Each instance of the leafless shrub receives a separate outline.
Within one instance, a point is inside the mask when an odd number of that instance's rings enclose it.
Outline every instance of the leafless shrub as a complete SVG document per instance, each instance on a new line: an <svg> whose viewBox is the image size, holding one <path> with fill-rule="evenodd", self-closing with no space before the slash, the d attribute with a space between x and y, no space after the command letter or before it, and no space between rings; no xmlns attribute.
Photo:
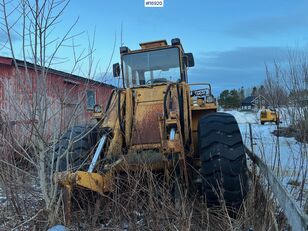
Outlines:
<svg viewBox="0 0 308 231"><path fill-rule="evenodd" d="M300 140L306 142L307 142L306 136L308 125L308 87L308 64L307 53L300 49L290 50L287 63L280 63L274 62L273 68L266 66L266 70L267 78L265 82L265 90L267 98L271 103L271 106L282 109L282 116L287 125L292 126L297 130L299 130L301 134Z"/></svg>
<svg viewBox="0 0 308 231"><path fill-rule="evenodd" d="M162 173L156 173L145 166L135 172L126 171L116 174L114 180L114 192L109 194L101 195L81 189L76 189L73 200L73 221L71 229L76 230L90 229L93 230L248 230L249 227L255 230L280 230L285 224L285 218L283 217L282 221L278 221L277 207L270 193L262 190L260 176L255 178L256 182L251 182L251 190L240 210L236 213L230 213L230 210L223 204L219 206L208 207L202 196L197 194L185 193L183 189L180 198L180 204L176 203L173 189L175 181L172 177L168 183ZM64 222L62 212L59 222Z"/></svg>
<svg viewBox="0 0 308 231"><path fill-rule="evenodd" d="M88 50L78 50L73 42L81 33L72 33L77 22L77 18L62 36L54 36L54 32L59 26L63 12L69 4L69 0L51 1L26 0L14 1L0 0L0 30L5 39L1 39L0 50L12 57L14 67L11 78L1 78L0 83L1 90L5 90L5 106L1 105L1 135L0 146L1 150L0 171L0 196L6 202L0 203L1 219L6 229L10 229L30 226L43 230L57 220L56 214L59 208L59 195L57 185L53 185L52 176L54 171L51 156L55 156L54 147L60 136L66 129L79 121L85 110L83 103L86 95L85 91L79 93L77 98L72 94L75 90L74 85L63 92L56 87L50 88L50 82L51 68L56 64L62 63L65 59L57 57L61 50L70 48L74 56L72 72L80 71L84 62L89 59L87 77L92 77L95 73L97 66L94 61L93 55L94 45L94 38L89 44ZM50 92L59 97L53 100L49 96ZM74 105L72 106L67 114L67 105ZM2 222L0 222L0 229L2 229Z"/></svg>
<svg viewBox="0 0 308 231"><path fill-rule="evenodd" d="M298 141L295 145L290 143L289 150L292 150L293 160L291 156L289 164L294 163L288 169L284 169L282 180L286 178L290 188L290 193L293 194L295 199L299 201L300 206L303 206L307 198L307 188L308 154L307 150L308 124L308 59L307 52L303 49L293 49L289 51L287 63L279 63L275 62L272 68L267 67L267 79L265 84L270 102L272 102L272 106L279 109L281 118L283 125L280 125L275 133L277 135L293 137ZM280 166L279 166L281 155L285 155L285 150L280 150L280 145L281 141L278 137L275 142L275 145L278 149L276 161L273 165L273 168L277 168L281 170ZM278 99L283 97L276 92L284 92L288 97L285 103L281 104Z"/></svg>

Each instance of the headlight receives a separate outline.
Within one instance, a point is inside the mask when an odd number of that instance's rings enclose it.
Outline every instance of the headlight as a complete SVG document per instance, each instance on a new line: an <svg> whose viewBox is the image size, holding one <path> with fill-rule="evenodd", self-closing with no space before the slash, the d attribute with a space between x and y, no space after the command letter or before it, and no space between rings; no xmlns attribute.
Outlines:
<svg viewBox="0 0 308 231"><path fill-rule="evenodd" d="M97 113L101 113L102 111L102 107L101 106L97 104L97 105L94 106L94 112Z"/></svg>
<svg viewBox="0 0 308 231"><path fill-rule="evenodd" d="M213 103L214 101L214 100L213 96L207 96L206 98L206 102L209 103Z"/></svg>

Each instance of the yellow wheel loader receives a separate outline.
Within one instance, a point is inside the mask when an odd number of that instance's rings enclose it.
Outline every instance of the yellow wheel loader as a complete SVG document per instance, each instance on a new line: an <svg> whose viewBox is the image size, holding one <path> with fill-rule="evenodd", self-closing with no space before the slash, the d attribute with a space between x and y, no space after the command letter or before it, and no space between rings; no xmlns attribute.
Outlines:
<svg viewBox="0 0 308 231"><path fill-rule="evenodd" d="M266 122L273 122L277 125L279 124L280 120L278 111L277 111L274 109L265 109L265 108L261 110L260 115L260 122L263 126Z"/></svg>
<svg viewBox="0 0 308 231"><path fill-rule="evenodd" d="M99 105L94 105L93 116L98 121L94 127L77 126L72 128L64 134L56 146L56 154L55 165L58 170L55 174L55 180L63 186L69 199L75 188L90 190L103 194L115 190L113 181L115 175L122 171L136 171L145 166L152 171L159 172L165 175L172 174L179 180L182 190L193 191L200 194L206 198L206 202L210 205L225 203L229 206L239 208L248 189L246 159L242 139L238 125L234 117L226 113L217 112L217 105L209 83L188 83L188 69L194 66L194 59L192 53L185 53L179 38L171 39L171 44L167 44L166 40L150 42L140 44L141 49L131 50L127 47L120 47L121 63L113 64L113 73L115 77L121 76L123 88L114 90L104 109Z"/></svg>

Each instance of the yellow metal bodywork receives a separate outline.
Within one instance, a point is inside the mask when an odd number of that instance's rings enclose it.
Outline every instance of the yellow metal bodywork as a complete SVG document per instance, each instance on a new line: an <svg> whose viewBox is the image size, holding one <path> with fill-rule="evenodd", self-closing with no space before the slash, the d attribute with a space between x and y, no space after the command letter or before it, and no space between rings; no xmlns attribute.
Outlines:
<svg viewBox="0 0 308 231"><path fill-rule="evenodd" d="M280 120L278 111L269 109L263 109L262 111L261 109L260 116L260 120L261 124L263 124L267 122L273 122L277 124L278 124Z"/></svg>
<svg viewBox="0 0 308 231"><path fill-rule="evenodd" d="M213 106L209 108L205 110L205 109L196 108L192 108L192 112L191 110L192 116L192 137L194 146L194 150L198 150L198 124L201 117L209 113L216 112L217 108L218 107ZM195 151L194 156L198 156L198 153L196 152Z"/></svg>
<svg viewBox="0 0 308 231"><path fill-rule="evenodd" d="M216 100L212 95L211 89L211 85L208 83L196 83L190 85L196 85L200 86L204 85L209 86L205 89L207 89L207 95L213 97L213 102L206 102L206 96L202 98L193 96L190 97L191 111L192 124L191 128L192 134L192 139L194 147L194 150L196 150L196 153L195 151L193 157L198 157L198 152L197 154L198 146L198 124L201 117L209 113L212 113L217 111L217 105Z"/></svg>
<svg viewBox="0 0 308 231"><path fill-rule="evenodd" d="M55 181L59 182L62 185L66 187L79 187L89 189L98 193L102 194L106 192L111 192L112 190L112 172L109 172L105 174L94 173L90 173L82 171L70 172L71 171L67 171L63 172L60 172L55 174Z"/></svg>
<svg viewBox="0 0 308 231"><path fill-rule="evenodd" d="M201 117L208 113L215 112L217 108L216 102L209 103L197 101L192 97L189 84L184 82L175 84L160 84L129 89L124 89L113 93L109 108L103 115L99 123L101 128L108 128L112 133L107 152L104 154L106 158L112 158L118 156L121 160L114 167L106 166L102 168L111 170L106 174L94 173L90 173L79 171L73 173L69 172L61 172L57 177L58 181L65 186L73 185L76 187L82 187L100 193L112 191L112 172L131 171L135 171L142 168L146 165L150 169L163 172L165 167L172 168L172 164L166 156L172 153L179 156L180 164L185 171L181 173L187 182L186 163L185 158L189 156L194 158L198 157L197 150L198 140L197 136L198 130L198 122ZM150 162L134 162L136 154L148 150L156 150L163 155L162 157ZM176 128L175 139L170 141L169 133L171 128ZM120 126L119 116L125 121L124 125L125 133L123 133ZM182 96L182 114L180 113L179 94ZM165 95L168 108L164 111L164 101ZM126 151L126 155L123 155L123 148L125 144ZM183 121L179 119L182 115Z"/></svg>
<svg viewBox="0 0 308 231"><path fill-rule="evenodd" d="M133 113L133 101L132 90L130 89L126 89L126 94L125 99L126 97L125 114L125 143L130 146L131 142L130 144L132 133Z"/></svg>
<svg viewBox="0 0 308 231"><path fill-rule="evenodd" d="M163 93L166 89L166 85L157 85L153 86L149 86L132 89L134 97L133 102L133 117L132 132L131 143L132 147L136 145L145 145L149 146L159 144L161 140L159 129L159 117L163 115Z"/></svg>
<svg viewBox="0 0 308 231"><path fill-rule="evenodd" d="M108 157L113 156L118 156L122 153L122 149L123 143L122 133L119 121L119 113L122 117L123 113L123 111L125 100L125 91L117 91L113 93L109 108L104 116L104 117L100 122L100 127L105 129L109 129L111 131L112 139L110 140L110 144L108 148L108 152L104 154Z"/></svg>
<svg viewBox="0 0 308 231"><path fill-rule="evenodd" d="M167 44L166 40L159 40L157 41L148 42L144 43L140 43L140 47L143 49L145 49L154 48L167 46Z"/></svg>

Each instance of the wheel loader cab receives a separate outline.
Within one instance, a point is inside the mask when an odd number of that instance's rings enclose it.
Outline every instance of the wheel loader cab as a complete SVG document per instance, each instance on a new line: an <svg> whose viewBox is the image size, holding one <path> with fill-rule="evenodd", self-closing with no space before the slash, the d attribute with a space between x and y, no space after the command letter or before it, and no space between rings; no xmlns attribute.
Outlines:
<svg viewBox="0 0 308 231"><path fill-rule="evenodd" d="M113 72L115 77L122 76L123 84L123 92L126 92L126 103L130 102L132 112L127 110L126 118L131 118L132 123L126 131L127 143L131 147L139 150L146 148L152 149L158 148L166 153L170 151L170 145L161 141L169 139L167 137L173 127L176 130L175 135L186 148L191 154L196 146L198 119L208 111L216 111L216 101L211 92L211 88L209 84L205 83L207 94L202 96L199 91L198 101L199 105L195 105L195 96L197 96L197 91L190 91L187 74L187 69L194 66L194 59L192 53L185 53L180 40L176 38L171 40L171 45L167 44L166 40L142 43L140 45L141 49L135 50L131 50L127 47L120 47L121 64L113 64ZM191 111L192 110L197 110L197 112Z"/></svg>
<svg viewBox="0 0 308 231"><path fill-rule="evenodd" d="M194 66L194 61L191 53L185 53L179 39L172 39L171 46L167 44L166 40L161 40L152 42L142 43L140 45L141 49L132 51L127 47L120 47L121 60L121 64L113 64L113 71L114 77L118 77L122 72L123 88L134 88L149 85L174 83L187 82L187 67L191 67Z"/></svg>
<svg viewBox="0 0 308 231"><path fill-rule="evenodd" d="M125 137L126 149L131 150L138 151L146 149L157 149L165 153L178 151L191 156L199 157L198 152L193 152L198 150L198 124L201 117L209 113L216 112L217 108L216 100L212 94L210 83L200 83L188 84L187 69L194 66L194 59L192 53L185 53L180 40L176 38L171 40L171 45L167 44L166 40L142 43L140 45L141 49L135 50L131 50L127 47L120 47L121 63L113 64L113 73L115 77L122 76L123 84L123 89L119 90L120 99L124 101L118 108L118 112L122 105L126 109L114 117L118 116L121 123L126 125L121 131L125 131ZM172 146L167 141L173 128L176 141L180 144ZM102 126L106 127L110 127L110 123L104 122ZM180 147L184 145L187 153L183 152Z"/></svg>
<svg viewBox="0 0 308 231"><path fill-rule="evenodd" d="M191 146L191 136L188 124L184 125L184 116L186 121L191 120L189 108L189 87L187 84L187 68L195 65L192 53L185 53L183 48L179 39L172 39L169 46L165 40L161 40L152 42L141 43L139 50L131 50L127 47L120 47L121 64L113 64L113 72L115 77L121 76L123 81L122 88L119 94L121 99L125 98L123 115L118 116L125 118L125 142L129 151L139 151L151 149L159 150L166 153L170 151L171 146L163 141L169 138L170 129L175 129L175 140L186 143ZM179 98L185 99L185 102L178 103ZM181 120L182 126L176 123ZM180 149L178 145L177 152ZM178 118L171 118L173 116Z"/></svg>

